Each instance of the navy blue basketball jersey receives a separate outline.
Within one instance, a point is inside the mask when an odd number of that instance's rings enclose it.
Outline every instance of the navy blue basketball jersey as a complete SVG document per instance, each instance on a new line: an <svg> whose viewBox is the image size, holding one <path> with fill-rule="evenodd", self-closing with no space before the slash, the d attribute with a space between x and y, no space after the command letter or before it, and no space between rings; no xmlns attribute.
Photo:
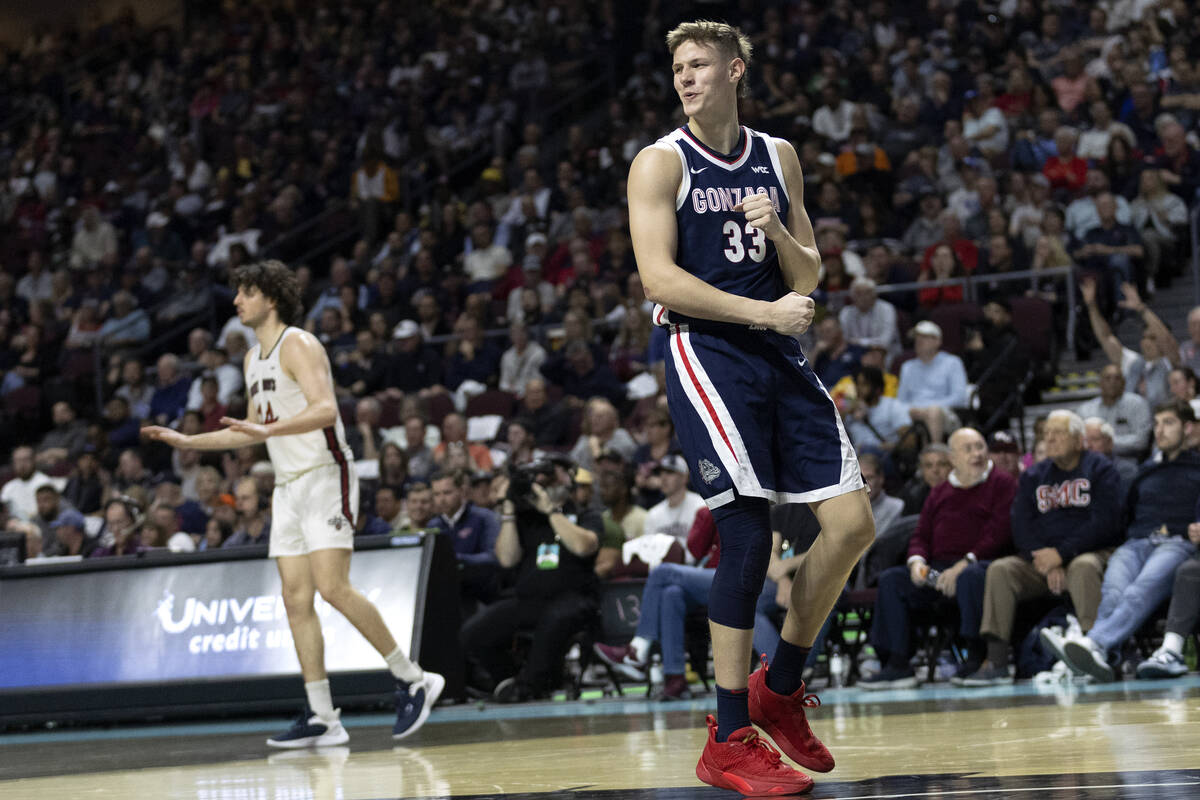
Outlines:
<svg viewBox="0 0 1200 800"><path fill-rule="evenodd" d="M732 154L719 154L698 141L685 124L656 142L673 148L682 163L682 179L676 196L677 238L676 264L718 289L744 297L771 302L789 292L781 274L776 248L762 230L747 224L744 212L732 210L746 196L767 192L781 221L786 227L790 202L776 144L769 136L742 126L738 144ZM708 323L656 306L653 321L659 325Z"/></svg>

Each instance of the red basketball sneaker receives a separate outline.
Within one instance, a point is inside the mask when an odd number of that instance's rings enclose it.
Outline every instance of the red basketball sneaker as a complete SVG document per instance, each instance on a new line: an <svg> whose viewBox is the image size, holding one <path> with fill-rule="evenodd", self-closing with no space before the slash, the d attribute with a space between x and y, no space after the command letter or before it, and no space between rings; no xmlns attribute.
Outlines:
<svg viewBox="0 0 1200 800"><path fill-rule="evenodd" d="M696 768L697 778L714 787L736 791L747 797L771 797L797 794L809 791L814 785L810 777L784 764L778 751L750 726L736 731L724 743L716 741L717 723L714 716L708 715L707 720L709 736Z"/></svg>
<svg viewBox="0 0 1200 800"><path fill-rule="evenodd" d="M806 719L805 708L815 708L821 703L815 694L804 695L805 687L803 682L798 691L789 696L774 693L766 684L767 660L764 654L761 660L762 667L749 677L749 708L751 720L765 731L783 753L805 768L819 772L830 772L835 766L834 759L828 750L813 733Z"/></svg>

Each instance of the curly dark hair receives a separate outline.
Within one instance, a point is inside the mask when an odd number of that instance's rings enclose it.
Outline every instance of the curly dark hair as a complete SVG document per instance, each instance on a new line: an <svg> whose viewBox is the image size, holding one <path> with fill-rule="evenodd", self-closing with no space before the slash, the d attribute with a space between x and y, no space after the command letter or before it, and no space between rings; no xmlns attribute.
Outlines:
<svg viewBox="0 0 1200 800"><path fill-rule="evenodd" d="M276 260L267 260L248 264L236 268L231 277L231 286L235 291L242 288L256 288L268 299L274 301L279 318L284 324L294 324L301 314L302 306L299 287L295 275L283 262Z"/></svg>

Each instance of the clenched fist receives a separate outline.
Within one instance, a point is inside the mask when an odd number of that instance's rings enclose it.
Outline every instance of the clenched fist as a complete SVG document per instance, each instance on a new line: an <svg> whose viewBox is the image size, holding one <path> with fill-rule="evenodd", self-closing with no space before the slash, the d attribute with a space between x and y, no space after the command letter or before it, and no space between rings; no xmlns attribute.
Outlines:
<svg viewBox="0 0 1200 800"><path fill-rule="evenodd" d="M775 240L785 230L770 198L766 193L758 193L745 198L741 203L734 206L734 212L744 212L747 223L756 228L761 229L768 238Z"/></svg>
<svg viewBox="0 0 1200 800"><path fill-rule="evenodd" d="M770 304L767 316L766 326L784 335L795 336L802 334L810 327L815 313L815 303L811 298L794 292L790 292Z"/></svg>

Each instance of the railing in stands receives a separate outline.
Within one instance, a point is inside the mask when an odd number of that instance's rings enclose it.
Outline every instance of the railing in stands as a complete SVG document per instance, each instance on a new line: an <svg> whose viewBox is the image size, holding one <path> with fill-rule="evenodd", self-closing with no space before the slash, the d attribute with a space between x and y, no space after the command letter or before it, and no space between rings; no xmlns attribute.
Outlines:
<svg viewBox="0 0 1200 800"><path fill-rule="evenodd" d="M538 121L544 126L558 124L581 99L602 86L606 86L610 94L614 89L615 72L608 60L595 56L583 62L576 70L586 73L595 72L598 76L585 83L575 92L544 109L536 104L529 109L530 121ZM466 181L466 176L477 175L494 155L493 148L490 143L458 163L445 176L451 185L455 186ZM360 235L363 225L356 219L353 224L334 237L326 240L294 260L296 264L307 263L311 266L315 260ZM337 208L328 208L279 236L266 247L265 253L277 252L278 244L289 240L313 227L328 218L333 212L345 210L345 203L340 203ZM406 195L411 190L406 186Z"/></svg>
<svg viewBox="0 0 1200 800"><path fill-rule="evenodd" d="M1073 349L1077 322L1075 303L1070 299L1075 297L1075 277L1072 267L1059 267L1048 269L970 276L918 283L914 282L877 286L877 292L881 294L895 293L947 286L964 286L964 299L974 302L978 299L977 283L981 282L1030 281L1031 285L1035 281L1047 278L1064 278L1068 310L1066 347ZM562 323L549 323L530 326L530 332L537 338L562 327ZM427 338L427 343L431 345L443 345L459 338L456 334L443 334ZM509 328L490 328L481 333L485 338L498 339L508 335ZM829 292L829 298L848 300L849 291ZM593 326L599 327L609 324L604 318L596 318L591 321Z"/></svg>
<svg viewBox="0 0 1200 800"><path fill-rule="evenodd" d="M345 211L348 204L345 200L339 199L330 200L323 210L299 223L281 234L266 244L260 253L260 257L268 258L276 256L282 246L303 235L320 225L336 214Z"/></svg>
<svg viewBox="0 0 1200 800"><path fill-rule="evenodd" d="M98 338L92 347L92 355L97 409L103 409L105 401L104 383L107 365L104 360L112 352L121 351L132 357L143 359L147 354L159 352L164 344L205 323L210 331L216 331L217 325L215 303L210 303L206 309L176 321L168 328L141 345L129 347L111 347ZM169 297L149 309L145 309L146 315L152 319L156 313L174 299ZM110 333L118 333L123 328L119 326ZM146 373L153 373L153 367L148 367Z"/></svg>
<svg viewBox="0 0 1200 800"><path fill-rule="evenodd" d="M1068 311L1067 330L1067 347L1073 351L1077 324L1075 302L1075 284L1076 280L1073 267L1064 267L1001 273L979 274L940 280L881 285L877 287L877 293L883 294L918 291L922 289L956 286L964 286L964 300L977 303L979 295L978 285L982 283L995 283L1017 281L1028 281L1031 288L1035 288L1038 280L1061 277L1065 279L1066 302ZM829 297L844 300L849 299L849 290L829 292Z"/></svg>

